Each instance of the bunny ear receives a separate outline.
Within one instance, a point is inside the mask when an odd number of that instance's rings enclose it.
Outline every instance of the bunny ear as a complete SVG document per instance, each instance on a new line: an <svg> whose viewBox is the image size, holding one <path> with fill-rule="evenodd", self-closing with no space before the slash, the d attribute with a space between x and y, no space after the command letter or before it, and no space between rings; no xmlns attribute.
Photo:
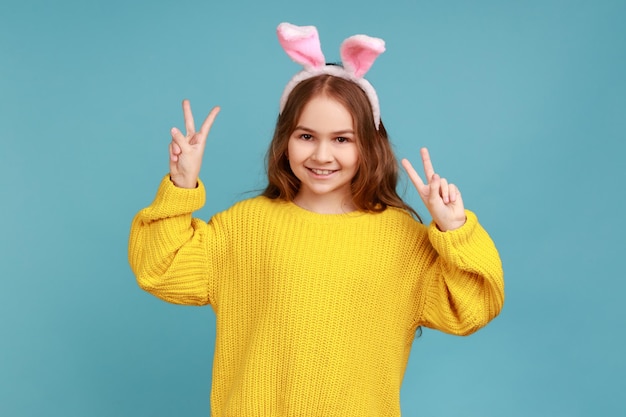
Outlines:
<svg viewBox="0 0 626 417"><path fill-rule="evenodd" d="M370 37L366 35L355 35L346 39L341 46L341 54L342 62L347 71L351 72L358 78L363 77L370 68L378 56L385 51L385 43L382 39Z"/></svg>
<svg viewBox="0 0 626 417"><path fill-rule="evenodd" d="M281 23L277 29L277 33L280 44L288 55L296 62L300 64L307 70L322 68L325 64L325 59L321 49L319 37L317 30L314 26L298 26L288 23Z"/></svg>

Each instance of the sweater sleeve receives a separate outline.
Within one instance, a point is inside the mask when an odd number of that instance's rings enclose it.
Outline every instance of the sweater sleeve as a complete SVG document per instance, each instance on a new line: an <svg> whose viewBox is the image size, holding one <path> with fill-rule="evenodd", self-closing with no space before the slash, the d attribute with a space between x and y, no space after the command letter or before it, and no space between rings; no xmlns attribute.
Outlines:
<svg viewBox="0 0 626 417"><path fill-rule="evenodd" d="M141 288L159 298L171 303L189 305L204 305L212 303L214 282L213 265L210 258L207 244L210 240L215 248L217 241L215 226L192 217L192 212L201 208L205 202L205 189L200 181L196 189L185 189L176 187L170 180L168 175L162 180L155 199L151 205L141 210L134 218L131 226L128 250L129 263Z"/></svg>
<svg viewBox="0 0 626 417"><path fill-rule="evenodd" d="M434 223L429 226L428 233L431 243L438 254L429 271L426 287L426 300L423 313L423 325L452 334L461 335L468 335L483 327L500 313L504 300L504 290L503 271L500 258L494 243L479 223L474 213L466 210L467 220L465 225L453 231L440 232Z"/></svg>

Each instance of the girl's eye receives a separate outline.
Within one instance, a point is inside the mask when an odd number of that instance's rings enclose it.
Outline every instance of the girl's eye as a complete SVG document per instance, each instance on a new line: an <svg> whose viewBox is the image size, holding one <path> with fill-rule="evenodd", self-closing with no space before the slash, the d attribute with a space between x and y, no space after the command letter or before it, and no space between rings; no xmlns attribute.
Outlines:
<svg viewBox="0 0 626 417"><path fill-rule="evenodd" d="M301 134L300 137L301 139L308 140L312 139L312 135L308 134Z"/></svg>
<svg viewBox="0 0 626 417"><path fill-rule="evenodd" d="M337 137L336 140L337 142L342 143L346 143L350 141L350 139L345 137Z"/></svg>

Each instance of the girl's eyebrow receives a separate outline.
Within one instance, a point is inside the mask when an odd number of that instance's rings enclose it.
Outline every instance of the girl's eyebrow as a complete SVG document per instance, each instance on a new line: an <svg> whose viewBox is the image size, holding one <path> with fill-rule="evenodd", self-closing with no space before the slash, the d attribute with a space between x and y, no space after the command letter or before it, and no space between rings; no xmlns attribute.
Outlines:
<svg viewBox="0 0 626 417"><path fill-rule="evenodd" d="M354 134L354 131L350 129L344 129L346 130L341 130L333 132L330 133L333 135ZM310 133L317 133L315 130L307 127L298 125L299 126L296 126L295 130L299 130L304 131Z"/></svg>

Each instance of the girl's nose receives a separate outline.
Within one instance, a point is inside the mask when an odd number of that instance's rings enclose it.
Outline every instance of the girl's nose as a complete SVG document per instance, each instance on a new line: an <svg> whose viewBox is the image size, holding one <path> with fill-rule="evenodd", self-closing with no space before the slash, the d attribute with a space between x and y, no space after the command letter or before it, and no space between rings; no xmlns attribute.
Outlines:
<svg viewBox="0 0 626 417"><path fill-rule="evenodd" d="M329 144L324 141L319 141L312 155L312 159L318 162L328 162L332 161L332 151Z"/></svg>

